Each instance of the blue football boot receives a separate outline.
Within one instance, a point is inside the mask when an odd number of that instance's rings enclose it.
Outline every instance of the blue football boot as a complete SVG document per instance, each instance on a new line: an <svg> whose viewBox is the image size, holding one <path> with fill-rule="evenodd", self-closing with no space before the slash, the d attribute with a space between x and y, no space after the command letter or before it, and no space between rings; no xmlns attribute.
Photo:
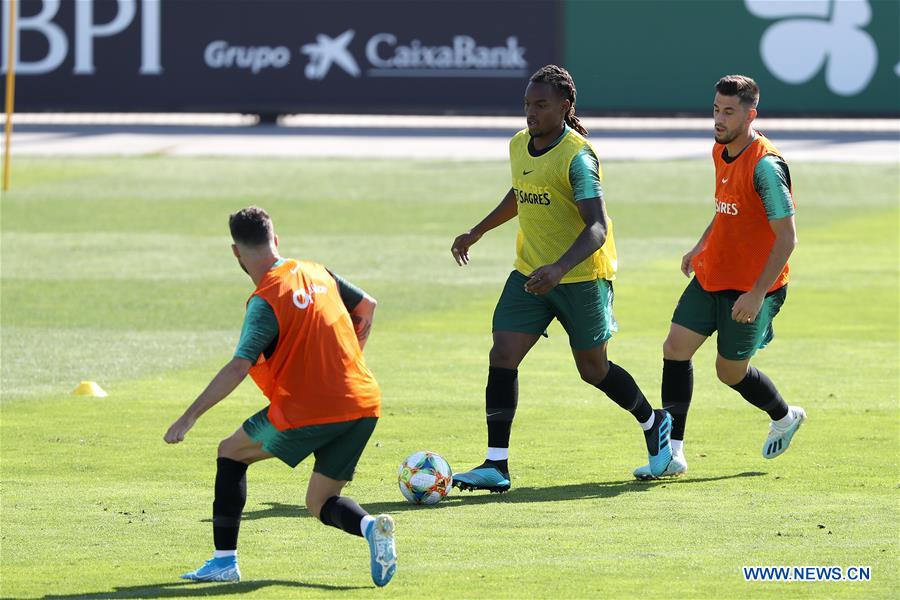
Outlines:
<svg viewBox="0 0 900 600"><path fill-rule="evenodd" d="M194 571L181 575L180 578L194 581L213 582L236 582L241 580L241 574L237 563L236 556L227 556L225 557L213 558L205 562L204 565Z"/></svg>
<svg viewBox="0 0 900 600"><path fill-rule="evenodd" d="M653 477L659 477L664 474L672 459L670 440L672 425L671 415L663 409L655 409L654 413L655 417L653 427L645 432L645 436L648 450L650 473Z"/></svg>
<svg viewBox="0 0 900 600"><path fill-rule="evenodd" d="M509 490L511 485L509 473L502 471L490 461L485 461L483 464L469 471L453 475L453 480L452 485L463 491L487 490L493 493L501 493Z"/></svg>
<svg viewBox="0 0 900 600"><path fill-rule="evenodd" d="M687 462L683 455L673 454L671 461L662 474L657 477L652 475L649 464L644 465L635 469L633 473L635 478L641 480L654 480L664 478L672 478L679 477L687 472Z"/></svg>
<svg viewBox="0 0 900 600"><path fill-rule="evenodd" d="M365 533L365 537L368 542L370 550L370 566L372 581L381 588L390 582L397 569L397 559L394 535L394 521L389 515L378 515L369 525Z"/></svg>

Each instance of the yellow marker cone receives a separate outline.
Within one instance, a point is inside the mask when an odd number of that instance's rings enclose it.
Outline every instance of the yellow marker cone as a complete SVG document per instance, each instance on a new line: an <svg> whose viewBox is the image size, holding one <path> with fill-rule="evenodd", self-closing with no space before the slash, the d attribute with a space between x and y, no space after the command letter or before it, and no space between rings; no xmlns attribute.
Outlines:
<svg viewBox="0 0 900 600"><path fill-rule="evenodd" d="M73 395L96 397L107 397L108 395L95 381L81 381L72 392Z"/></svg>

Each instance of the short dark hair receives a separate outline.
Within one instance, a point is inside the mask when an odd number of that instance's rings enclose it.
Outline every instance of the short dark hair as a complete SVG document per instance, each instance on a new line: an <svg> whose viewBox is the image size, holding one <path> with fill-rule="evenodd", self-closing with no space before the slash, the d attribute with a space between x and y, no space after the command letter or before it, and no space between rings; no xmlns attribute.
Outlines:
<svg viewBox="0 0 900 600"><path fill-rule="evenodd" d="M255 206L251 206L240 210L229 216L229 225L232 237L235 243L243 244L249 246L257 246L266 245L274 238L272 221L268 213L262 208Z"/></svg>
<svg viewBox="0 0 900 600"><path fill-rule="evenodd" d="M723 96L737 96L741 104L750 108L756 108L758 104L760 96L760 92L758 84L751 78L743 75L728 75L718 80L715 87L716 91Z"/></svg>

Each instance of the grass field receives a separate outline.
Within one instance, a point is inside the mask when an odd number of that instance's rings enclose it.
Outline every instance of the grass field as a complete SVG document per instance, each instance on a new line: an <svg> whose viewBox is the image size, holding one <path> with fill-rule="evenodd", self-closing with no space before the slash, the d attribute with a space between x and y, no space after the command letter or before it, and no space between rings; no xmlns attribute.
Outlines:
<svg viewBox="0 0 900 600"><path fill-rule="evenodd" d="M493 232L473 248L471 266L460 270L448 253L452 239L493 207L509 186L504 163L178 159L22 159L14 162L14 189L2 199L2 528L0 596L21 598L229 597L373 597L365 543L312 520L302 505L310 464L291 470L276 461L252 466L240 546L243 583L184 585L176 576L199 565L211 552L210 514L216 444L265 402L250 382L205 416L179 446L166 446L162 434L232 353L251 284L230 255L227 214L252 202L266 207L274 217L284 255L317 259L379 298L379 311L366 354L384 392L384 415L347 492L372 512L390 512L397 520L400 569L383 597L647 597L651 598L800 597L893 597L898 587L898 439L898 174L896 166L792 164L800 236L788 301L776 322L777 340L754 361L810 416L787 455L767 462L760 455L768 419L715 380L713 343L695 357L695 396L685 443L690 472L678 481L638 483L630 471L645 460L643 439L632 418L578 378L562 328L554 324L520 369L520 403L512 441L513 490L504 496L456 493L432 509L405 505L395 484L396 466L412 450L433 449L461 471L482 461L485 442L483 400L492 307L512 265L514 225ZM658 406L662 343L675 302L686 282L677 264L711 217L712 171L709 162L606 163L606 191L621 256L615 303L621 330L610 346L610 356L629 370ZM870 582L745 583L742 565L871 566ZM103 400L67 395L80 379L96 379L111 395Z"/></svg>

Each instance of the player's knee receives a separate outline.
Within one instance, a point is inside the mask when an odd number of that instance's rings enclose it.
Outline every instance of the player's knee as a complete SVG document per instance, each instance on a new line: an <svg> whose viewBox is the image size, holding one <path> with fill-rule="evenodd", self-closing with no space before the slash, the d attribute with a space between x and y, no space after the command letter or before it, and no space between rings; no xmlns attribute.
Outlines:
<svg viewBox="0 0 900 600"><path fill-rule="evenodd" d="M668 336L663 343L662 347L664 359L672 360L672 357L675 353L676 349L673 342Z"/></svg>
<svg viewBox="0 0 900 600"><path fill-rule="evenodd" d="M306 499L306 507L308 511L313 517L318 518L320 517L321 509L324 503L324 499L320 499L315 495L308 491L307 490Z"/></svg>
<svg viewBox="0 0 900 600"><path fill-rule="evenodd" d="M247 447L238 440L233 435L220 441L217 450L217 457L222 458L228 458L235 461L251 463L258 459L258 457L253 457L252 449Z"/></svg>
<svg viewBox="0 0 900 600"><path fill-rule="evenodd" d="M578 364L578 370L582 380L590 385L597 386L605 379L609 371L609 361Z"/></svg>
<svg viewBox="0 0 900 600"><path fill-rule="evenodd" d="M517 369L519 361L514 351L510 347L500 344L494 344L491 349L489 355L489 361L491 366L495 367L511 369Z"/></svg>
<svg viewBox="0 0 900 600"><path fill-rule="evenodd" d="M226 438L221 440L218 446L217 451L217 458L227 458L234 459L232 445L230 444L231 438Z"/></svg>
<svg viewBox="0 0 900 600"><path fill-rule="evenodd" d="M330 490L327 491L308 489L306 495L306 499L305 501L308 512L316 518L321 519L321 512L323 507L329 498L339 495Z"/></svg>
<svg viewBox="0 0 900 600"><path fill-rule="evenodd" d="M726 361L718 360L716 363L716 371L718 379L723 383L729 386L733 386L741 382L747 374L747 365L743 364L730 364Z"/></svg>
<svg viewBox="0 0 900 600"><path fill-rule="evenodd" d="M672 360L688 360L692 357L685 351L674 337L671 335L666 338L663 344L663 355L665 359Z"/></svg>

